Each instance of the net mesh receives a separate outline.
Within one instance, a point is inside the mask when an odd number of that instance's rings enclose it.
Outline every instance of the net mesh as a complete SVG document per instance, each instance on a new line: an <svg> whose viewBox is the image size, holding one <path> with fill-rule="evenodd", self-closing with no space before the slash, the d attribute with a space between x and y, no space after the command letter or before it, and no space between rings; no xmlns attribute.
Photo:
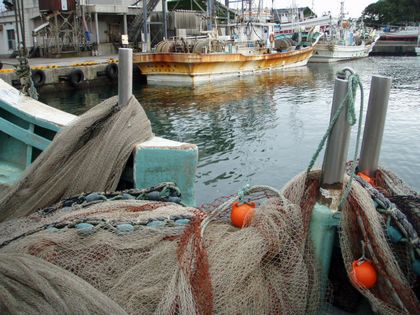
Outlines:
<svg viewBox="0 0 420 315"><path fill-rule="evenodd" d="M125 165L136 143L142 142L152 137L151 125L143 109L133 96L125 106L118 106L116 97L112 97L99 104L62 129L56 136L54 140L31 165L22 176L19 182L0 197L0 221L10 218L26 215L57 202L63 198L84 192L97 191L112 191L116 189Z"/></svg>
<svg viewBox="0 0 420 315"><path fill-rule="evenodd" d="M320 171L297 175L280 192L264 186L256 186L247 191L246 198L256 202L255 216L247 228L237 229L230 224L230 206L238 197L220 199L200 210L171 203L146 200L111 200L72 204L60 203L46 211L39 211L26 217L16 218L0 223L0 260L11 255L31 255L57 267L56 272L67 270L75 282L79 280L90 285L129 314L310 314L325 310L323 291L309 230L312 210L318 196ZM342 221L339 235L344 264L350 278L352 262L362 256L361 239L367 244L366 256L373 261L378 272L378 284L370 290L353 284L370 302L375 311L385 314L418 314L418 302L412 290L408 275L385 233L385 220L375 207L371 197L359 183L353 182L348 201L342 211ZM65 290L66 299L72 303L80 303ZM36 305L38 296L29 296L30 304Z"/></svg>
<svg viewBox="0 0 420 315"><path fill-rule="evenodd" d="M363 255L363 241L366 246L366 257L372 260L378 273L378 283L370 290L354 283L353 284L369 301L373 309L381 314L418 314L420 310L418 300L412 289L413 281L416 277L413 272L409 254L410 244L393 244L387 233L387 216L378 211L369 193L357 182L352 185L348 201L343 209L340 233L340 247L349 278L352 274L352 263ZM395 176L390 185L394 191L411 191L404 185L396 186L403 182ZM378 173L377 179L384 178L382 174L391 174L386 171L382 170ZM382 190L389 192L383 185Z"/></svg>
<svg viewBox="0 0 420 315"><path fill-rule="evenodd" d="M320 302L317 269L314 262L312 246L308 234L311 204L302 206L293 202L306 199L295 195L305 195L305 178L303 174L280 193L262 187L250 192L250 197L259 196L255 217L250 226L241 230L230 225L228 211L215 210L210 213L169 203L135 200L118 200L62 207L48 213L41 211L24 218L18 218L2 222L0 228L0 252L5 255L18 253L32 255L70 272L77 278L82 279L107 296L129 313L144 314L271 314L275 313L296 314L307 314L316 313ZM124 232L120 226L133 226L132 230ZM179 224L179 220L189 221L187 225Z"/></svg>

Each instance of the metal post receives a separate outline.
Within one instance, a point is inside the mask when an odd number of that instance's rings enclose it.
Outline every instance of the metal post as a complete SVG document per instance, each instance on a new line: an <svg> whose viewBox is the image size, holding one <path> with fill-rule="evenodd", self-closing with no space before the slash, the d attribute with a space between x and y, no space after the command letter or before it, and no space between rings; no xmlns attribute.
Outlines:
<svg viewBox="0 0 420 315"><path fill-rule="evenodd" d="M346 111L343 111L338 118L329 136L325 153L322 169L322 186L328 186L344 182L343 181L345 170L345 166L347 159L350 131L350 126L347 121L346 116ZM335 83L333 100L330 119L333 117L340 104L341 104L347 93L348 89L348 80L336 78Z"/></svg>
<svg viewBox="0 0 420 315"><path fill-rule="evenodd" d="M147 43L148 39L148 35L147 18L147 0L143 0L143 32L144 36L143 40L144 46L143 48L147 48L142 51L147 50L148 45Z"/></svg>
<svg viewBox="0 0 420 315"><path fill-rule="evenodd" d="M96 42L98 46L100 43L99 31L98 20L98 14L99 13L95 12L95 21L96 37Z"/></svg>
<svg viewBox="0 0 420 315"><path fill-rule="evenodd" d="M227 10L226 15L227 13L226 20L226 35L230 35L230 29L228 25L230 24L230 19L229 4L229 0L225 0L226 12Z"/></svg>
<svg viewBox="0 0 420 315"><path fill-rule="evenodd" d="M118 104L121 106L125 106L128 102L132 95L132 79L133 73L132 68L133 54L131 48L119 48L119 66L118 73L119 71L118 80Z"/></svg>
<svg viewBox="0 0 420 315"><path fill-rule="evenodd" d="M376 76L372 76L370 93L367 112L362 145L359 164L359 171L373 178L377 169L384 129L390 91L391 88L392 78L384 76L374 75Z"/></svg>
<svg viewBox="0 0 420 315"><path fill-rule="evenodd" d="M207 0L207 10L208 22L208 26L207 24L208 31L211 31L213 28L212 20L213 16L213 0Z"/></svg>
<svg viewBox="0 0 420 315"><path fill-rule="evenodd" d="M167 38L167 0L162 0L163 19L163 35L166 40Z"/></svg>
<svg viewBox="0 0 420 315"><path fill-rule="evenodd" d="M127 14L123 14L123 28L124 28L123 30L125 35L129 34L128 33L127 20Z"/></svg>

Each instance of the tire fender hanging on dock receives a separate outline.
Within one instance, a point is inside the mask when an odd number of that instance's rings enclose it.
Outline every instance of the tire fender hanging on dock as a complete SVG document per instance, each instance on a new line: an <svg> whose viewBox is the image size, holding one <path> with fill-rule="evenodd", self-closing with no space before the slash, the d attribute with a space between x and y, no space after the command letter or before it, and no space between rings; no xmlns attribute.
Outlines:
<svg viewBox="0 0 420 315"><path fill-rule="evenodd" d="M115 63L111 63L107 65L105 69L105 73L108 78L113 81L118 79L118 65Z"/></svg>
<svg viewBox="0 0 420 315"><path fill-rule="evenodd" d="M80 69L75 69L68 75L68 79L70 83L73 87L77 87L83 82L84 78L84 74L82 70Z"/></svg>
<svg viewBox="0 0 420 315"><path fill-rule="evenodd" d="M40 69L36 69L31 71L31 76L35 87L38 88L44 85L46 80L46 75L44 71Z"/></svg>

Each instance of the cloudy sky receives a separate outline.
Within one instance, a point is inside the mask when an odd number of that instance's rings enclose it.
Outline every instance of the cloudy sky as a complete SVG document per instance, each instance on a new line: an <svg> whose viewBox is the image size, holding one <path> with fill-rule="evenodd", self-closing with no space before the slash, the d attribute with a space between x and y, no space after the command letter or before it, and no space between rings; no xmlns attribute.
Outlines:
<svg viewBox="0 0 420 315"><path fill-rule="evenodd" d="M338 16L340 9L340 4L341 0L279 0L274 0L274 8L283 7L290 7L294 1L298 6L305 6L312 7L312 2L314 6L314 11L319 15L330 10L333 16ZM345 12L349 14L351 18L352 17L359 17L366 6L378 0L344 0Z"/></svg>
<svg viewBox="0 0 420 315"><path fill-rule="evenodd" d="M274 8L288 8L292 7L294 2L298 7L307 6L311 8L313 3L315 13L322 16L322 13L330 11L334 16L338 16L340 9L340 4L341 0L274 0L274 4ZM365 7L372 3L378 0L344 0L345 8L345 12L349 14L351 17L358 18L361 14ZM272 2L273 0L263 0L264 4L264 7L271 8ZM241 7L240 3L232 3L230 6L234 8L235 7ZM260 0L253 0L253 6L257 6L259 1ZM224 3L224 0L217 0L223 3Z"/></svg>

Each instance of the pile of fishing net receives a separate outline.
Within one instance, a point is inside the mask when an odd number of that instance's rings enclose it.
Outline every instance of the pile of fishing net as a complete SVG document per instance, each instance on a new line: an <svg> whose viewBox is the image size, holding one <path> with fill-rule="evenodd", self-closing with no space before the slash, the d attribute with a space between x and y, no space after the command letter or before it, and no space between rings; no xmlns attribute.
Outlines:
<svg viewBox="0 0 420 315"><path fill-rule="evenodd" d="M248 227L234 228L230 221L230 207L239 197L221 199L201 209L184 207L176 203L141 199L157 199L152 197L176 198L178 191L164 184L155 190L130 190L125 192L84 194L63 200L57 204L22 218L14 218L0 224L0 310L17 314L23 306L34 309L52 303L51 313L61 309L77 310L83 292L90 292L83 301L89 311L96 308L98 300L108 307L97 308L91 313L169 314L317 314L325 302L317 264L309 231L312 212L320 187L320 171L299 175L290 181L280 192L268 187L258 186L249 189L243 198L256 203L255 214ZM343 207L340 232L340 244L348 278L352 278L352 263L364 254L372 260L378 273L378 283L371 289L352 283L368 299L375 310L383 314L418 314L418 301L412 289L414 279L410 259L398 255L409 251L409 243L393 244L386 233L387 216L378 211L370 193L359 181L353 181L348 201ZM22 276L20 270L25 270L31 277Z"/></svg>
<svg viewBox="0 0 420 315"><path fill-rule="evenodd" d="M153 135L149 119L138 101L133 97L123 106L118 106L117 97L111 97L77 118L74 122L62 129L55 137L53 142L37 158L24 173L19 181L0 198L0 221L10 218L28 215L34 211L48 206L59 201L60 199L84 192L95 191L112 191L116 189L125 166L136 144L150 139Z"/></svg>
<svg viewBox="0 0 420 315"><path fill-rule="evenodd" d="M241 229L231 226L228 210L230 202L210 212L166 202L135 199L149 197L149 192L133 191L111 194L84 195L62 201L58 204L23 218L11 219L0 224L0 258L21 254L30 255L56 266L48 275L36 268L30 271L36 274L32 278L39 279L29 295L19 296L29 305L36 306L41 297L52 288L62 287L60 272L65 269L75 277L66 283L67 289L60 292L61 304L69 303L72 310L79 303L80 293L72 301L72 294L89 285L96 289L96 294L92 289L88 298L94 301L104 295L127 312L133 314L267 314L271 313L304 314L316 313L320 302L317 270L308 233L311 211L316 189L312 184L305 193L304 186L305 176L300 176L281 193L264 187L257 187L249 191L248 197L258 203L251 225ZM0 291L3 310L14 312L19 309L20 299L2 293L8 290L15 292L28 285L16 276L20 267L9 264L8 270L0 269Z"/></svg>
<svg viewBox="0 0 420 315"><path fill-rule="evenodd" d="M355 177L357 183L352 185L352 189L347 202L342 210L342 215L340 229L340 244L342 256L350 279L353 275L352 263L363 256L373 263L377 272L377 282L373 288L368 289L353 282L353 284L369 301L373 310L381 314L419 314L420 306L416 292L419 286L420 241L418 237L420 231L418 226L420 200L416 192L411 189L391 171L382 168L377 171L372 185L368 183L359 177ZM390 200L404 200L412 200L412 208L405 201L395 204Z"/></svg>

